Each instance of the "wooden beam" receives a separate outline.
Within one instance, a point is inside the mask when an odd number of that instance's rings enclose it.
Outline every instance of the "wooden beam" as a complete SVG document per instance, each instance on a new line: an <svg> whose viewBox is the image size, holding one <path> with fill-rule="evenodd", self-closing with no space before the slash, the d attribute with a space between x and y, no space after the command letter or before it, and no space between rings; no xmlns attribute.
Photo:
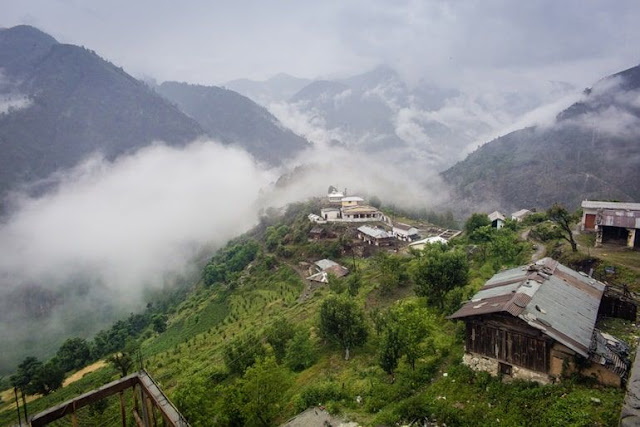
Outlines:
<svg viewBox="0 0 640 427"><path fill-rule="evenodd" d="M126 410L124 396L124 391L120 391L119 393L121 416L122 427L126 427Z"/></svg>
<svg viewBox="0 0 640 427"><path fill-rule="evenodd" d="M81 395L76 398L39 413L32 417L31 422L31 427L41 427L53 421L61 418L72 413L72 412L90 404L117 393L130 387L139 382L138 374L136 373L107 384L97 389Z"/></svg>

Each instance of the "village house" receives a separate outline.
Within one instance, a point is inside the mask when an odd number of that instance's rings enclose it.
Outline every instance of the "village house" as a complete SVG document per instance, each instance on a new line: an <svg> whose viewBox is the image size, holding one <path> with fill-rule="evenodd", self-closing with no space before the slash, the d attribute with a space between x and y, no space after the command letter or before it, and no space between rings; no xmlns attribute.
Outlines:
<svg viewBox="0 0 640 427"><path fill-rule="evenodd" d="M488 217L491 223L491 226L495 228L500 229L504 226L506 218L500 213L501 212L495 211L488 215Z"/></svg>
<svg viewBox="0 0 640 427"><path fill-rule="evenodd" d="M531 210L526 209L522 209L512 213L511 218L512 220L517 222L521 222L528 216L532 214Z"/></svg>
<svg viewBox="0 0 640 427"><path fill-rule="evenodd" d="M318 239L326 238L328 235L327 231L324 227L318 226L312 228L309 232L310 237L315 240L320 240Z"/></svg>
<svg viewBox="0 0 640 427"><path fill-rule="evenodd" d="M620 387L626 375L629 365L627 345L612 336L599 331L595 327L605 289L605 285L586 275L575 271L550 258L545 258L532 265L519 267L496 273L474 297L448 318L465 321L466 327L465 353L462 362L476 370L487 371L491 374L546 383L556 381L576 371L586 376L592 376L602 384Z"/></svg>
<svg viewBox="0 0 640 427"><path fill-rule="evenodd" d="M348 196L350 197L345 197L341 199L341 204L343 208L352 207L357 206L363 204L364 200L363 198L356 196Z"/></svg>
<svg viewBox="0 0 640 427"><path fill-rule="evenodd" d="M448 240L440 236L432 236L424 239L418 240L409 244L409 247L418 250L423 250L427 245L434 244L448 244Z"/></svg>
<svg viewBox="0 0 640 427"><path fill-rule="evenodd" d="M379 246L383 246L390 245L393 240L393 236L382 228L376 228L366 225L357 228L358 234L358 238L361 239L369 244Z"/></svg>
<svg viewBox="0 0 640 427"><path fill-rule="evenodd" d="M342 220L349 222L356 222L379 221L383 221L383 214L377 209L370 206L362 205L347 207L341 209Z"/></svg>
<svg viewBox="0 0 640 427"><path fill-rule="evenodd" d="M333 203L340 204L342 200L345 196L345 194L337 191L333 191L329 193L328 194L328 199L330 203Z"/></svg>
<svg viewBox="0 0 640 427"><path fill-rule="evenodd" d="M308 219L312 222L317 223L324 223L326 222L321 216L312 213L308 215Z"/></svg>
<svg viewBox="0 0 640 427"><path fill-rule="evenodd" d="M406 241L411 241L418 237L418 232L417 228L407 224L401 223L395 223L392 228L392 232L399 240Z"/></svg>
<svg viewBox="0 0 640 427"><path fill-rule="evenodd" d="M333 261L328 259L323 259L314 263L314 266L309 270L310 276L306 278L309 280L314 281L322 283L329 283L329 274L331 274L338 278L343 277L350 273L348 269Z"/></svg>
<svg viewBox="0 0 640 427"><path fill-rule="evenodd" d="M625 245L630 248L639 248L640 246L640 214L640 203L631 203L592 201L584 200L582 204L583 215L581 225L583 231L591 231L596 233L596 239L595 246L597 247L604 243L613 243L618 242Z"/></svg>
<svg viewBox="0 0 640 427"><path fill-rule="evenodd" d="M322 208L320 217L326 221L338 220L342 218L342 214L340 208L329 207L327 208Z"/></svg>

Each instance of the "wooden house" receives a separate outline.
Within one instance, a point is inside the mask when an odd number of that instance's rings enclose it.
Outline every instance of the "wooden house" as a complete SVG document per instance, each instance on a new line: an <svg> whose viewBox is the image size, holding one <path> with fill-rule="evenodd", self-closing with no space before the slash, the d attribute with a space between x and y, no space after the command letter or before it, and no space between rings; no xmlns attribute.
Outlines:
<svg viewBox="0 0 640 427"><path fill-rule="evenodd" d="M550 258L544 258L535 264L503 271L493 276L473 298L448 318L465 321L466 327L465 353L462 361L473 369L486 371L492 374L547 383L558 380L575 371L587 376L593 376L602 384L620 386L629 366L627 345L614 337L598 331L595 327L601 302L606 285L562 265Z"/></svg>

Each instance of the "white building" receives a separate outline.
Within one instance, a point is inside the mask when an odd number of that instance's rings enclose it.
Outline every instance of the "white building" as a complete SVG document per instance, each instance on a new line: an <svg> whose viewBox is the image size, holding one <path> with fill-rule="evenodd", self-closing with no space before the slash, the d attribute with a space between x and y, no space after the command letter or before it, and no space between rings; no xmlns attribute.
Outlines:
<svg viewBox="0 0 640 427"><path fill-rule="evenodd" d="M339 208L335 208L329 207L330 208L325 208L321 209L321 218L325 220L326 221L332 221L339 220L342 218L341 211Z"/></svg>
<svg viewBox="0 0 640 427"><path fill-rule="evenodd" d="M409 244L409 247L414 248L412 249L420 250L424 249L427 245L440 243L441 244L448 244L448 240L440 236L434 236L416 241Z"/></svg>
<svg viewBox="0 0 640 427"><path fill-rule="evenodd" d="M340 203L343 198L345 197L344 193L343 193L335 191L334 192L328 193L328 198L330 203Z"/></svg>
<svg viewBox="0 0 640 427"><path fill-rule="evenodd" d="M391 244L393 238L392 234L389 233L383 229L371 227L367 225L363 225L357 229L358 233L358 238L370 244L378 246L388 245Z"/></svg>

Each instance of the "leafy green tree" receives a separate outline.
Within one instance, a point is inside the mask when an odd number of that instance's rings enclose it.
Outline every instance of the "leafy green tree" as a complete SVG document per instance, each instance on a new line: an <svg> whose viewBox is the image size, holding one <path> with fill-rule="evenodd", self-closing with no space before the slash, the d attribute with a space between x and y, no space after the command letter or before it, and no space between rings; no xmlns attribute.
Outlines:
<svg viewBox="0 0 640 427"><path fill-rule="evenodd" d="M260 358L253 366L248 368L241 382L241 388L245 401L243 409L247 426L268 426L272 425L275 418L282 411L283 403L283 392L290 387L292 381L288 372L285 368L278 365L274 357Z"/></svg>
<svg viewBox="0 0 640 427"><path fill-rule="evenodd" d="M286 365L295 372L301 371L313 365L317 359L317 352L315 347L309 336L309 334L306 330L299 329L291 340L287 344L285 359L284 360Z"/></svg>
<svg viewBox="0 0 640 427"><path fill-rule="evenodd" d="M209 263L205 268L203 274L203 278L206 286L210 286L216 283L222 283L226 281L227 273L227 269L224 264L213 263Z"/></svg>
<svg viewBox="0 0 640 427"><path fill-rule="evenodd" d="M225 364L231 373L240 375L244 373L248 367L254 364L257 359L265 354L264 347L258 338L252 334L247 334L236 337L224 346L223 351L223 356Z"/></svg>
<svg viewBox="0 0 640 427"><path fill-rule="evenodd" d="M399 286L405 285L408 281L408 276L406 272L406 269L401 258L395 255L390 255L384 252L378 252L375 257L374 260L379 275L380 287L382 294L388 294L393 289Z"/></svg>
<svg viewBox="0 0 640 427"><path fill-rule="evenodd" d="M403 347L404 347L401 336L399 325L393 324L386 328L383 333L379 349L378 358L380 367L386 372L393 377L395 371L402 356Z"/></svg>
<svg viewBox="0 0 640 427"><path fill-rule="evenodd" d="M274 321L265 331L266 340L271 346L273 348L276 359L279 364L284 359L286 351L287 343L294 337L295 331L293 326L289 321L282 317L278 317Z"/></svg>
<svg viewBox="0 0 640 427"><path fill-rule="evenodd" d="M577 252L577 245L574 239L572 231L572 227L578 220L577 216L570 213L561 205L557 203L547 210L547 215L550 220L557 223L561 231L562 237L570 243L573 252Z"/></svg>
<svg viewBox="0 0 640 427"><path fill-rule="evenodd" d="M499 261L500 265L520 264L524 261L523 256L525 253L525 246L524 242L520 241L516 233L510 230L503 228L504 229L496 230L492 235L492 239L488 246L492 257Z"/></svg>
<svg viewBox="0 0 640 427"><path fill-rule="evenodd" d="M173 401L192 427L206 427L212 425L214 418L217 414L210 399L211 394L211 385L204 376L196 376L184 382L179 382L175 391L172 397ZM225 393L225 400L230 401L231 395Z"/></svg>
<svg viewBox="0 0 640 427"><path fill-rule="evenodd" d="M86 366L92 359L90 346L86 339L76 337L67 339L60 347L56 353L56 357L60 365L66 372Z"/></svg>
<svg viewBox="0 0 640 427"><path fill-rule="evenodd" d="M163 314L157 314L153 316L152 321L152 325L155 332L160 333L164 332L166 330L167 326L167 316Z"/></svg>
<svg viewBox="0 0 640 427"><path fill-rule="evenodd" d="M350 296L355 297L358 293L361 286L361 276L359 272L355 272L347 277L346 282L347 289Z"/></svg>
<svg viewBox="0 0 640 427"><path fill-rule="evenodd" d="M465 232L470 236L475 230L481 227L487 226L491 224L487 214L481 213L474 213L466 220L464 227Z"/></svg>
<svg viewBox="0 0 640 427"><path fill-rule="evenodd" d="M54 359L41 366L36 373L31 382L27 387L27 391L31 394L39 393L45 395L47 395L56 390L62 387L65 376L65 371L58 363L55 359Z"/></svg>
<svg viewBox="0 0 640 427"><path fill-rule="evenodd" d="M428 312L424 307L420 307L414 300L408 302L404 302L392 308L391 313L391 322L398 326L402 345L402 352L406 357L407 361L414 371L415 369L415 362L426 353L425 341L429 334L427 320L430 316Z"/></svg>
<svg viewBox="0 0 640 427"><path fill-rule="evenodd" d="M41 368L43 364L36 357L30 356L24 359L18 366L16 374L11 377L11 381L13 386L21 389L26 390L27 386L32 382Z"/></svg>
<svg viewBox="0 0 640 427"><path fill-rule="evenodd" d="M139 345L133 340L129 339L126 343L124 348L120 351L113 354L107 358L107 361L111 363L114 367L120 371L122 377L127 376L129 372L134 365L136 355L139 349Z"/></svg>
<svg viewBox="0 0 640 427"><path fill-rule="evenodd" d="M319 327L321 335L325 338L337 342L345 351L345 360L349 360L350 349L357 346L364 344L368 336L365 317L363 311L353 300L342 297L329 296L322 304L320 308L320 323Z"/></svg>
<svg viewBox="0 0 640 427"><path fill-rule="evenodd" d="M442 309L444 301L444 295L455 287L467 285L469 268L466 254L460 250L447 250L446 247L439 245L431 245L432 247L424 249L422 257L414 259L411 271L415 285L415 290L416 294L427 298L427 302Z"/></svg>

